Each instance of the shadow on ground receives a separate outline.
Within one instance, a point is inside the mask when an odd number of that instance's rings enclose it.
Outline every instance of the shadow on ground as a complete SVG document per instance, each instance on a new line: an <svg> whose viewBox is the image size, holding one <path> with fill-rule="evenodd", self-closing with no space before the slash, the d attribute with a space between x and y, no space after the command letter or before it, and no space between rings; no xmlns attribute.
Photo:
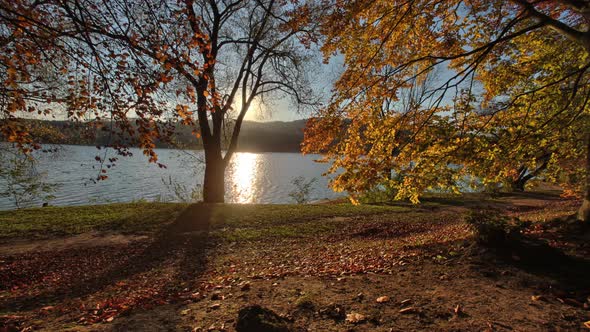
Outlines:
<svg viewBox="0 0 590 332"><path fill-rule="evenodd" d="M173 289L187 282L191 282L199 278L207 265L207 256L212 245L209 233L212 217L216 205L194 204L185 209L178 218L158 233L155 239L142 249L127 257L104 268L82 275L74 282L62 283L54 288L42 291L42 293L31 296L27 295L0 301L0 310L32 310L40 308L48 303L57 303L65 300L79 298L99 292L112 285L146 272L165 268L172 259L178 268L163 287Z"/></svg>
<svg viewBox="0 0 590 332"><path fill-rule="evenodd" d="M581 306L590 294L590 259L577 255L572 255L561 248L552 247L543 239L526 236L518 241L507 243L500 247L484 249L482 255L478 258L482 265L481 271L484 276L499 277L496 273L489 273L491 269L495 271L506 268L534 277L524 282L544 294L550 294L562 299L569 299L572 305Z"/></svg>
<svg viewBox="0 0 590 332"><path fill-rule="evenodd" d="M517 210L521 212L534 210L539 208L539 204L545 204L549 201L557 202L568 200L561 197L559 192L554 191L542 192L527 191L525 192L503 192L491 194L485 193L471 193L467 195L459 196L448 195L448 197L443 195L439 196L425 197L420 200L424 203L426 209L440 209L452 206L468 208L487 209L494 209L506 211L512 211Z"/></svg>

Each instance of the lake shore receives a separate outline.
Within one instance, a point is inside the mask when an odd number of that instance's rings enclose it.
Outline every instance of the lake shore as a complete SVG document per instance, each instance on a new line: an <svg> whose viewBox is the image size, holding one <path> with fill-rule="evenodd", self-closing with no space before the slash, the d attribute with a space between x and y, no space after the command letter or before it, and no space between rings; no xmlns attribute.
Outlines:
<svg viewBox="0 0 590 332"><path fill-rule="evenodd" d="M431 198L416 207L408 204L354 206L349 204L269 205L149 203L112 204L99 206L55 207L0 212L0 326L9 330L134 331L233 331L239 310L250 304L259 304L274 311L295 330L342 331L421 331L426 330L457 331L529 331L578 330L590 319L588 308L590 260L587 233L565 231L561 224L550 221L575 213L578 202L552 194L522 193L484 199L468 195L462 198ZM542 256L519 247L495 250L476 244L474 229L467 221L475 210L513 217L530 224L525 232L526 240L545 244Z"/></svg>
<svg viewBox="0 0 590 332"><path fill-rule="evenodd" d="M163 168L149 162L140 149L131 148L132 156L119 158L113 167L106 168L108 179L100 181L95 181L101 165L95 159L98 153L104 161L117 156L112 149L107 153L94 147L71 145L64 147L58 155L40 157L36 169L42 176L43 181L54 186L49 200L39 197L29 202L21 202L22 207L40 207L45 203L54 206L75 206L144 201L177 202L192 198L200 193L204 175L204 153L198 151L193 154L183 150L163 149L156 149L159 162L167 167ZM302 177L307 181L313 181L308 200L331 199L343 195L334 191L328 186L329 178L322 175L330 165L314 162L320 157L315 155L302 156L298 153L248 153L236 152L226 169L225 193L226 202L271 204L296 203L289 194L298 188L293 183L294 179ZM15 208L14 198L10 196L0 197L0 210L10 210Z"/></svg>

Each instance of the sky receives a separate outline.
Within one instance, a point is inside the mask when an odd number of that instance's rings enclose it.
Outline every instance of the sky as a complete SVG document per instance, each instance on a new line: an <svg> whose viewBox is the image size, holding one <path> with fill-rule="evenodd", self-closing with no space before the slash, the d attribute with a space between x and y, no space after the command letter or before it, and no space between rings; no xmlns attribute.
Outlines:
<svg viewBox="0 0 590 332"><path fill-rule="evenodd" d="M321 97L323 103L325 104L329 101L333 84L338 78L344 69L344 64L343 57L339 55L332 57L327 64L323 62L323 59L318 50L317 57L311 60L311 70L308 71L309 80L313 87L314 93ZM255 101L246 115L245 120L250 121L262 122L281 121L294 121L309 118L312 114L309 112L303 113L298 111L289 98L284 98L277 100L272 100L268 103L263 104ZM63 112L56 112L50 117L34 114L24 113L23 117L50 120L67 120L65 111Z"/></svg>
<svg viewBox="0 0 590 332"><path fill-rule="evenodd" d="M314 92L322 97L322 101L324 104L329 101L333 84L337 80L344 68L343 56L338 55L331 58L327 64L323 63L321 56L313 60L312 66L313 70L308 73L309 79L312 84ZM309 112L305 113L298 112L296 108L287 97L283 99L274 101L268 105L263 105L256 103L252 109L246 114L245 120L261 122L278 121L292 121L309 118L311 115Z"/></svg>

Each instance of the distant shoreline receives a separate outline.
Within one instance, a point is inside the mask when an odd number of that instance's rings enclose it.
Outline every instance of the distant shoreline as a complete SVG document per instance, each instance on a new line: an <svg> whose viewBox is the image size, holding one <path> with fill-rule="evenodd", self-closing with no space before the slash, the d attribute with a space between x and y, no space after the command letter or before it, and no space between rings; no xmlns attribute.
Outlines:
<svg viewBox="0 0 590 332"><path fill-rule="evenodd" d="M304 139L304 130L307 120L299 120L288 122L271 122L263 123L248 121L243 122L238 142L238 151L256 153L270 152L301 153L301 145ZM139 148L136 143L136 137L115 137L107 132L96 130L91 133L87 133L87 128L82 124L66 121L29 120L31 127L44 128L49 130L39 130L37 135L33 134L33 139L42 144L52 144L90 146L110 146L114 142L124 142L121 144ZM166 140L161 141L157 139L153 142L157 148L188 150L202 150L202 144L194 135L194 127L179 125L171 136ZM223 146L229 142L222 142Z"/></svg>
<svg viewBox="0 0 590 332"><path fill-rule="evenodd" d="M237 148L236 152L255 153L293 153L304 154L299 150L264 150L242 149ZM201 148L195 148L191 147L187 148L174 147L164 146L154 148L157 150L172 150L195 151L205 151ZM83 146L96 148L96 145L87 144L65 143L53 143L41 142L40 144L44 145L48 144L62 146ZM141 149L141 147L135 146L128 146L128 148ZM10 144L10 142L4 141L0 141L0 144ZM108 148L114 149L113 147L109 147L101 146L101 149Z"/></svg>

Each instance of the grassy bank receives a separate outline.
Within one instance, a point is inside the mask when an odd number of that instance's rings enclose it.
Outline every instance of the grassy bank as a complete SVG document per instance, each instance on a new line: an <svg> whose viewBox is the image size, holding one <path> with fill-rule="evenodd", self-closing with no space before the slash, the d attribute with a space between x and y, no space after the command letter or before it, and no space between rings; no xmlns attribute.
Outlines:
<svg viewBox="0 0 590 332"><path fill-rule="evenodd" d="M95 231L136 232L152 232L176 217L188 205L184 204L160 203L132 203L128 204L118 204L83 206L67 207L51 207L27 209L0 212L0 239L15 238L44 238L58 236L74 235L86 232Z"/></svg>
<svg viewBox="0 0 590 332"><path fill-rule="evenodd" d="M93 205L88 206L35 208L0 212L0 239L17 238L27 238L34 239L73 235L92 231L149 234L157 231L175 221L191 205L182 203L130 203L126 204ZM207 213L208 223L213 230L226 228L225 235L229 238L240 237L249 238L256 237L265 226L273 225L266 233L286 236L293 235L296 230L293 225L306 223L315 218L376 214L404 210L400 207L376 206L354 206L350 204L286 205L249 205L226 204L205 206L193 205L194 217ZM227 232L227 227L236 228L235 232Z"/></svg>

